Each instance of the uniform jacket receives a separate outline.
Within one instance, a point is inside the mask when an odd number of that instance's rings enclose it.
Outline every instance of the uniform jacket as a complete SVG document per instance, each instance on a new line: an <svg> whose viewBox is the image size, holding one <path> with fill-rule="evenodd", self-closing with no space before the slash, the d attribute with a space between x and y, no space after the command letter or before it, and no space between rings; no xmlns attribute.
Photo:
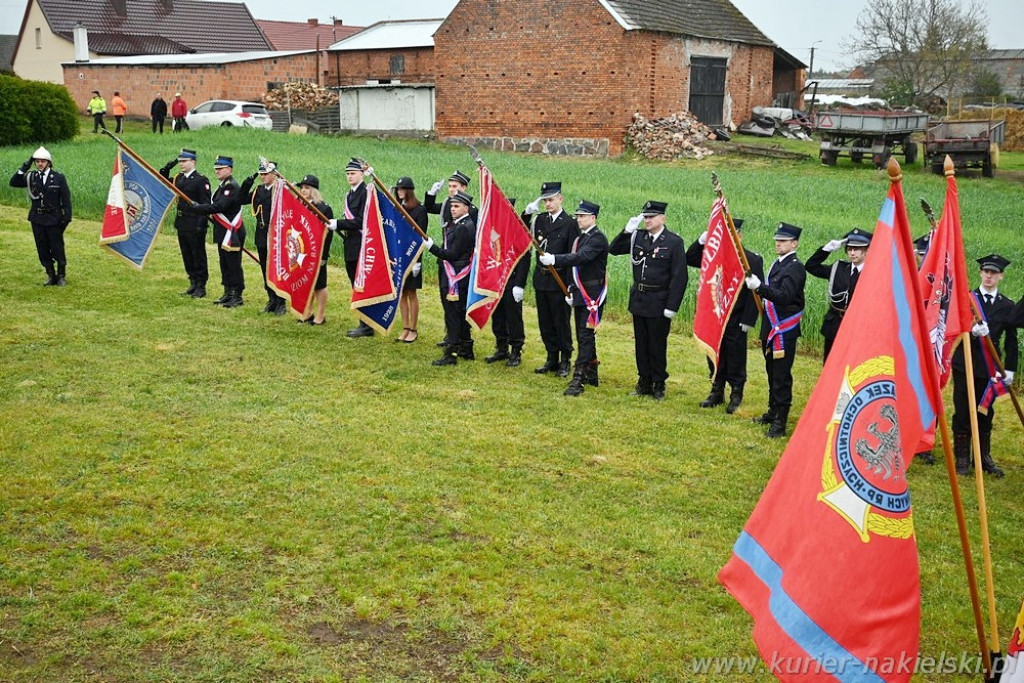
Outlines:
<svg viewBox="0 0 1024 683"><path fill-rule="evenodd" d="M436 201L436 196L428 193L425 197L424 205L428 214L440 214L442 230L451 222L452 218L450 210L450 199L446 197L439 205ZM475 225L478 221L478 211L477 207L471 207L469 213L470 217L473 221Z"/></svg>
<svg viewBox="0 0 1024 683"><path fill-rule="evenodd" d="M572 245L580 233L575 217L568 215L564 210L559 213L557 218L553 220L550 214L545 212L534 217L532 230L534 237L544 252L555 254L565 254L571 251ZM538 261L535 266L532 280L535 291L557 292L562 290L548 268L542 265ZM567 268L556 265L555 269L564 283L568 286L571 276ZM524 212L522 216L524 223L529 224L529 218Z"/></svg>
<svg viewBox="0 0 1024 683"><path fill-rule="evenodd" d="M572 274L572 268L577 266L580 279L587 294L592 299L597 299L605 284L609 246L607 239L596 225L587 232L582 232L574 242L574 248L568 253L555 255L555 266L564 269L568 275L567 284L575 307L586 307L586 301L579 291Z"/></svg>
<svg viewBox="0 0 1024 683"><path fill-rule="evenodd" d="M476 226L471 216L467 214L461 220L450 222L445 229L445 238L442 244L434 243L429 252L438 258L439 283L442 290L446 290L448 286L448 278L442 262L449 262L457 273L470 264L475 244Z"/></svg>
<svg viewBox="0 0 1024 683"><path fill-rule="evenodd" d="M47 173L41 173L36 169L29 170L26 164L10 178L10 186L28 188L31 205L27 219L32 223L44 226L66 226L72 219L72 207L70 191L64 175L50 168Z"/></svg>
<svg viewBox="0 0 1024 683"><path fill-rule="evenodd" d="M333 232L328 229L325 233L325 237L322 251L321 266L326 266L330 255L333 236ZM322 201L314 203L314 206L329 219L334 219L333 208L328 204Z"/></svg>
<svg viewBox="0 0 1024 683"><path fill-rule="evenodd" d="M166 118L168 111L167 103L164 99L157 97L151 104L151 118Z"/></svg>
<svg viewBox="0 0 1024 683"><path fill-rule="evenodd" d="M194 202L198 204L208 204L211 200L211 189L209 180L195 169L189 177L182 173L178 173L172 178L170 174L171 169L177 165L177 161L173 160L160 169L160 174L164 177L172 180L173 184ZM185 211L189 208L189 203L179 198L177 204L177 213L174 225L177 230L188 229L205 230L208 225L208 220L205 216Z"/></svg>
<svg viewBox="0 0 1024 683"><path fill-rule="evenodd" d="M974 289L989 327L989 335L995 348L1000 355L1006 369L1016 373L1018 365L1019 350L1017 330L1013 323L1014 310L1015 306L1012 300L998 293L991 305L987 304L980 289ZM972 360L975 378L981 380L988 379L989 375L982 354L982 339L971 335ZM958 345L952 357L952 368L961 373L965 373L965 363L962 345Z"/></svg>
<svg viewBox="0 0 1024 683"><path fill-rule="evenodd" d="M631 254L633 282L629 300L629 310L632 315L643 317L662 317L664 310L678 311L688 282L684 243L681 237L665 228L654 241L647 231L639 230L631 234L624 230L617 235L609 246L609 253L617 255Z"/></svg>
<svg viewBox="0 0 1024 683"><path fill-rule="evenodd" d="M742 324L752 327L757 323L759 311L752 291L742 286L726 324L726 328L737 328ZM703 254L704 246L696 241L691 244L686 253L687 266L700 268ZM762 280L764 279L763 260L761 255L744 248L744 252L753 274Z"/></svg>
<svg viewBox="0 0 1024 683"><path fill-rule="evenodd" d="M783 320L802 311L804 307L804 290L806 278L806 270L794 251L788 254L781 260L776 259L770 267L766 278L757 291L760 296L774 304L779 318ZM761 336L762 344L766 341L772 327L766 314L762 319ZM787 339L799 337L802 331L799 324L795 329L783 335Z"/></svg>
<svg viewBox="0 0 1024 683"><path fill-rule="evenodd" d="M338 218L337 227L339 231L344 230L342 234L345 261L358 262L361 248L363 224L367 193L365 184L361 183L353 189L350 189L345 198L345 205L353 218Z"/></svg>
<svg viewBox="0 0 1024 683"><path fill-rule="evenodd" d="M823 264L830 254L822 249L818 249L806 262L805 269L812 276L829 280L828 293L829 308L824 317L821 329L822 335L827 339L834 339L838 332L840 324L851 301L855 288L852 278L853 263L843 260L838 260L830 266Z"/></svg>
<svg viewBox="0 0 1024 683"><path fill-rule="evenodd" d="M235 217L241 209L244 200L238 184L232 175L223 180L214 192L210 203L193 206L189 209L196 213L207 215L222 214L229 220ZM214 242L219 244L227 230L214 220ZM244 228L240 232L244 232Z"/></svg>
<svg viewBox="0 0 1024 683"><path fill-rule="evenodd" d="M273 201L274 185L268 187L261 182L256 185L256 178L250 176L243 181L240 188L240 192L243 198L251 203L253 215L256 218L256 230L266 230L269 224Z"/></svg>

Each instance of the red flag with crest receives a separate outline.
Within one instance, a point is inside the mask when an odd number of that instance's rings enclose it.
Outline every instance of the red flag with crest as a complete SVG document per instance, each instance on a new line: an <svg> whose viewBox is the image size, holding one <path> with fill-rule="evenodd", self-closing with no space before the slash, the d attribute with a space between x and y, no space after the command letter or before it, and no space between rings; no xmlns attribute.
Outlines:
<svg viewBox="0 0 1024 683"><path fill-rule="evenodd" d="M303 320L309 317L316 279L319 273L325 240L326 226L306 205L288 189L284 179L278 179L275 185L268 234L268 253L267 282L271 288L288 302L290 312Z"/></svg>

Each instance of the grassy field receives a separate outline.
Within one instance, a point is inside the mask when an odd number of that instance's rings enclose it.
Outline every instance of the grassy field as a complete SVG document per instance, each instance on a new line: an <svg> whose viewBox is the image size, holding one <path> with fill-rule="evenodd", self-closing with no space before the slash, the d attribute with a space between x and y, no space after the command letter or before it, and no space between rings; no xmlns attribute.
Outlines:
<svg viewBox="0 0 1024 683"><path fill-rule="evenodd" d="M146 271L137 273L95 246L114 151L111 142L90 135L53 149L57 167L69 173L80 216L69 230L69 288L42 288L22 195L3 188L0 203L3 272L0 389L0 681L769 681L768 673L694 673L694 658L754 654L749 618L714 579L784 448L748 420L767 404L757 351L751 349L747 400L737 417L695 407L708 391L703 360L681 322L670 339L668 398L660 404L626 397L635 379L630 326L620 307L598 334L602 385L575 399L561 397L564 382L530 372L543 360L533 309L527 309L526 364L518 370L464 362L453 368L431 368L443 330L435 284L422 292L421 342L406 347L382 338L347 340L349 290L342 271L332 267L327 326L315 328L257 314L262 301L256 264L246 261L247 304L231 311L176 295L185 283L173 234L162 234ZM563 179L567 196L603 203L602 224L612 232L649 197L670 201L670 221L688 241L701 232L711 200L708 174L716 168L753 245L768 252L773 224L782 218L806 226L811 246L856 225L873 226L887 183L872 169L735 160L679 165L484 154L509 194L531 198L543 179ZM464 151L423 142L301 138L222 130L161 138L129 130L126 140L159 165L183 146L196 147L207 170L215 153L234 154L244 174L260 152L278 160L289 178L318 172L330 201L340 204L343 165L350 155L366 156L386 178L411 174L421 187L470 161ZM945 470L920 466L910 471L922 580L922 654L973 652L976 642ZM1010 407L1000 406L993 448L1008 477L986 481L1001 639L1005 643L1024 590L1021 485L1024 445ZM961 190L970 251L998 249L1020 263L1020 189L1008 182L966 179ZM796 361L796 405L803 406L821 366L809 353ZM907 196L943 200L940 179L908 173ZM964 496L980 569L976 499L965 481ZM0 150L0 167L13 171L30 150ZM927 675L919 681L968 681L978 677ZM1018 297L1021 277L1010 274L1005 289ZM493 338L478 334L478 350L487 351Z"/></svg>

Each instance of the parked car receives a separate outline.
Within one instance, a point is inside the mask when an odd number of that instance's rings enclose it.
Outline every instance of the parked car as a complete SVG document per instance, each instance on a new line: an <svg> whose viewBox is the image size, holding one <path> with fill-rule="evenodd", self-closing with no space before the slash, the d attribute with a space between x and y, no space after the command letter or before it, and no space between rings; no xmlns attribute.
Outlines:
<svg viewBox="0 0 1024 683"><path fill-rule="evenodd" d="M211 126L240 127L246 126L264 130L272 130L272 121L264 105L257 103L242 101L220 100L212 100L203 103L190 110L185 119L189 128L194 130Z"/></svg>

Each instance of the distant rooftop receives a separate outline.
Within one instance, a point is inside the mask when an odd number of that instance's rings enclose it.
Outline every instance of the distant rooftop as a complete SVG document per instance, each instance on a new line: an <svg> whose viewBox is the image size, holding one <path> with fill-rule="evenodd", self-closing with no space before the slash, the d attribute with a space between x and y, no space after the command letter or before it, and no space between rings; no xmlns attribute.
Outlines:
<svg viewBox="0 0 1024 683"><path fill-rule="evenodd" d="M326 49L329 46L362 31L364 27L344 25L339 19L332 23L321 24L317 19L313 18L303 22L278 21L270 20L257 20L258 24L273 48L279 50ZM317 41L319 37L319 46Z"/></svg>
<svg viewBox="0 0 1024 683"><path fill-rule="evenodd" d="M433 36L445 19L419 19L413 20L382 21L371 25L353 36L331 45L330 51L347 51L428 47L434 47Z"/></svg>
<svg viewBox="0 0 1024 683"><path fill-rule="evenodd" d="M315 52L314 50L280 51L263 51L259 51L183 54L142 55L92 59L88 62L90 66L121 66L138 65L165 66L185 66L214 65L283 57ZM66 62L66 64L73 64L76 62Z"/></svg>

